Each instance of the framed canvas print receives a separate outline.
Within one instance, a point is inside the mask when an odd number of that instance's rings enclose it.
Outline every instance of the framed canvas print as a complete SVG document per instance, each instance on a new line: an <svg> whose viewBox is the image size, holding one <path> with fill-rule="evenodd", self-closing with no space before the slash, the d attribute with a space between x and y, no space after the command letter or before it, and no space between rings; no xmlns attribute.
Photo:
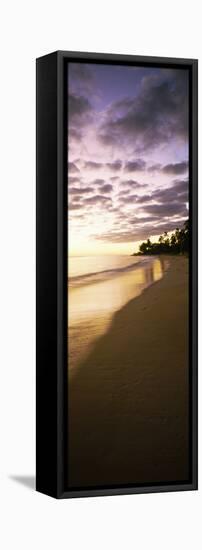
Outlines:
<svg viewBox="0 0 202 550"><path fill-rule="evenodd" d="M197 116L197 60L161 58L59 51L37 59L37 334L36 405L37 413L36 490L58 498L197 489Z"/></svg>

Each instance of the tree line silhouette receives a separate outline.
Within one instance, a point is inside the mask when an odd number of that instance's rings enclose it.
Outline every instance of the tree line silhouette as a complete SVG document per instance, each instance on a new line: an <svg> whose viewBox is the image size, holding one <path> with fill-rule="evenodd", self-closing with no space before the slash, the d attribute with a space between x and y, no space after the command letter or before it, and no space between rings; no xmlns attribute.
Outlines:
<svg viewBox="0 0 202 550"><path fill-rule="evenodd" d="M158 242L152 242L148 237L147 241L141 243L138 253L134 253L133 255L143 255L166 254L188 254L189 250L189 220L185 220L184 224L182 229L176 228L175 232L174 232L169 236L167 231L163 232L165 233L159 237Z"/></svg>

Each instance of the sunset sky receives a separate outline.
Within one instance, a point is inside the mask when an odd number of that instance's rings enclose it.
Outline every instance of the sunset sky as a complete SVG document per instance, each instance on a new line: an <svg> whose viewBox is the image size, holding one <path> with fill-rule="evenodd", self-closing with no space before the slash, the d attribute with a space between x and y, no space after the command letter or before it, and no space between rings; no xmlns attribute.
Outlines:
<svg viewBox="0 0 202 550"><path fill-rule="evenodd" d="M68 187L69 219L69 255L116 254L130 254L137 249L141 241L149 237L158 237L163 231L170 231L181 225L188 215L188 71L181 69L146 68L98 64L68 63Z"/></svg>

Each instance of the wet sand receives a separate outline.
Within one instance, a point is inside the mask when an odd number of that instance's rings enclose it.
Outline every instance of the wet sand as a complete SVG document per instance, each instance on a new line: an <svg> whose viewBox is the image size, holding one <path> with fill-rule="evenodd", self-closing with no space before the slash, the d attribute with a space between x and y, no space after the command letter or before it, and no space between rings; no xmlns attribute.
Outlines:
<svg viewBox="0 0 202 550"><path fill-rule="evenodd" d="M89 353L96 340L106 333L110 325L114 314L133 298L139 296L143 290L162 278L164 272L168 266L170 260L156 257L135 257L134 260L138 263L127 270L102 279L102 272L99 279L97 278L89 283L73 287L68 287L68 339L69 343L68 350L68 376L70 380L75 375L80 364Z"/></svg>
<svg viewBox="0 0 202 550"><path fill-rule="evenodd" d="M90 351L81 362L69 383L68 402L69 451L68 484L72 487L87 487L112 485L181 481L188 479L188 342L188 259L180 257L169 258L170 265L163 278L148 288L138 297L131 300L114 315L106 333L95 341Z"/></svg>

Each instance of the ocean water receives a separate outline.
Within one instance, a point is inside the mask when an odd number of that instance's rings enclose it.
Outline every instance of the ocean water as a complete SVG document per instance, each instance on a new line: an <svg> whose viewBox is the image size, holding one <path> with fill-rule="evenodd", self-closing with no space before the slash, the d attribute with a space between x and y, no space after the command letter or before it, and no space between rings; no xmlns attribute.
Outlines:
<svg viewBox="0 0 202 550"><path fill-rule="evenodd" d="M73 257L69 258L68 267L68 345L69 363L68 372L70 377L76 368L78 368L82 361L90 350L96 339L106 332L115 312L122 308L125 304L142 293L147 287L162 278L164 272L168 265L168 261L157 257L108 256L91 256L87 257Z"/></svg>
<svg viewBox="0 0 202 550"><path fill-rule="evenodd" d="M92 256L70 257L68 261L68 283L69 287L74 287L101 281L120 274L135 268L136 267L152 261L148 258L144 257L144 258L128 256L118 255L114 256L105 255L101 256Z"/></svg>

